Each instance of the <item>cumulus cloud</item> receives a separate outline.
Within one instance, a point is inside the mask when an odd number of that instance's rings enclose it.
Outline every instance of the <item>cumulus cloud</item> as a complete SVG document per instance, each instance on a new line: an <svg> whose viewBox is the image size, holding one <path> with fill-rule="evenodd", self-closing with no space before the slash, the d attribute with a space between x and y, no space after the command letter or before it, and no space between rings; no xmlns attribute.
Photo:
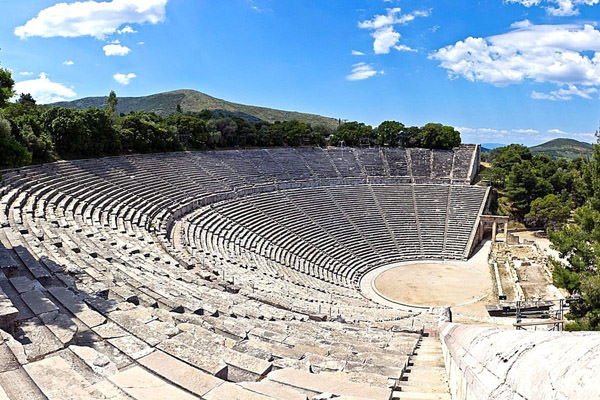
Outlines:
<svg viewBox="0 0 600 400"><path fill-rule="evenodd" d="M352 50L351 53L351 55L358 56L364 56L365 54L365 53L360 51L354 50Z"/></svg>
<svg viewBox="0 0 600 400"><path fill-rule="evenodd" d="M67 66L71 66L75 64L74 63L72 60L65 60L64 62L63 60L63 65Z"/></svg>
<svg viewBox="0 0 600 400"><path fill-rule="evenodd" d="M69 98L73 98L77 95L71 88L59 83L51 81L47 74L41 73L37 79L27 80L15 83L14 88L17 95L30 93L36 100L39 104L45 104L64 100Z"/></svg>
<svg viewBox="0 0 600 400"><path fill-rule="evenodd" d="M41 10L36 17L29 20L23 25L15 28L14 32L20 39L35 36L46 37L68 37L91 36L102 40L108 35L113 34L124 24L136 24L149 23L154 24L164 21L165 17L167 0L113 0L100 2L94 1L83 1L71 3L60 3ZM126 25L123 29L127 33L131 33Z"/></svg>
<svg viewBox="0 0 600 400"><path fill-rule="evenodd" d="M594 87L600 86L600 31L591 25L528 25L499 35L484 38L470 37L430 53L429 58L439 61L441 66L447 70L450 78L462 77L468 80L485 82L498 86L502 86L529 81L540 83L552 83L561 88L547 95L557 100L571 98L575 96L586 98L597 91ZM546 98L537 91L532 97L537 98Z"/></svg>
<svg viewBox="0 0 600 400"><path fill-rule="evenodd" d="M430 11L416 11L406 14L402 14L401 9L397 7L388 9L385 15L376 15L371 19L363 21L358 23L359 28L372 30L371 35L374 38L373 47L375 54L388 54L392 48L401 51L405 51L411 47L399 44L401 34L395 30L395 25L408 23L418 17L426 17L430 15Z"/></svg>
<svg viewBox="0 0 600 400"><path fill-rule="evenodd" d="M362 62L353 65L353 69L349 75L347 75L346 79L351 81L364 80L372 77L379 73L383 75L383 71L378 71L374 68L372 64L369 64Z"/></svg>
<svg viewBox="0 0 600 400"><path fill-rule="evenodd" d="M113 75L114 80L120 84L124 85L128 85L132 79L136 78L138 76L134 73L130 73L126 74L121 73L117 73Z"/></svg>
<svg viewBox="0 0 600 400"><path fill-rule="evenodd" d="M127 25L121 29L117 30L117 32L119 35L126 34L131 34L136 33L138 32L131 27L132 26Z"/></svg>
<svg viewBox="0 0 600 400"><path fill-rule="evenodd" d="M103 50L106 56L124 56L128 54L131 50L131 49L125 46L123 46L119 44L108 44L103 47Z"/></svg>
<svg viewBox="0 0 600 400"><path fill-rule="evenodd" d="M18 73L23 76L31 76L35 74L33 72L23 71Z"/></svg>
<svg viewBox="0 0 600 400"><path fill-rule="evenodd" d="M571 100L574 96L586 99L592 99L592 95L598 93L598 89L593 87L587 88L579 88L574 85L570 85L547 93L538 92L534 90L531 94L531 98L536 99L556 101L567 100Z"/></svg>
<svg viewBox="0 0 600 400"><path fill-rule="evenodd" d="M599 3L600 0L505 0L506 3L513 3L520 4L526 7L538 6L543 4L547 14L554 16L573 16L579 14L578 6L582 5L593 6Z"/></svg>

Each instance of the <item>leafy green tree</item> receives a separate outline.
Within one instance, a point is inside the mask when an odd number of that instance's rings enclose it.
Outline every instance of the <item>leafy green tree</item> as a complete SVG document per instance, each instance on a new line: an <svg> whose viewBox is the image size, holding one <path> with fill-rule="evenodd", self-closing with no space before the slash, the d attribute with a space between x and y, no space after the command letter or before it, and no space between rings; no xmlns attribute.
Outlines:
<svg viewBox="0 0 600 400"><path fill-rule="evenodd" d="M403 130L401 138L401 147L421 147L419 136L420 138L421 128L414 126L410 126L412 127L407 127Z"/></svg>
<svg viewBox="0 0 600 400"><path fill-rule="evenodd" d="M118 99L114 90L111 90L107 99L107 103L106 110L109 114L110 115L116 115L118 102Z"/></svg>
<svg viewBox="0 0 600 400"><path fill-rule="evenodd" d="M377 140L377 145L397 146L402 143L403 139L404 130L405 126L401 123L396 121L384 121L376 128Z"/></svg>
<svg viewBox="0 0 600 400"><path fill-rule="evenodd" d="M168 129L164 126L162 118L153 113L141 112L136 113L131 113L121 119L119 126L119 133L120 141L123 151L128 152L135 152L139 153L173 151L182 149L176 133Z"/></svg>
<svg viewBox="0 0 600 400"><path fill-rule="evenodd" d="M375 144L375 136L372 127L355 121L342 124L330 138L330 144L336 146L343 144L347 146L355 146L363 144Z"/></svg>
<svg viewBox="0 0 600 400"><path fill-rule="evenodd" d="M565 316L575 322L566 325L565 330L592 330L596 331L600 330L600 275L587 275L582 278L580 284L581 300L570 304L570 312Z"/></svg>
<svg viewBox="0 0 600 400"><path fill-rule="evenodd" d="M18 100L16 102L26 106L34 106L36 103L36 101L30 93L21 93Z"/></svg>
<svg viewBox="0 0 600 400"><path fill-rule="evenodd" d="M420 147L436 149L450 149L459 146L461 142L460 133L450 126L445 126L438 123L429 123L421 128L418 138Z"/></svg>
<svg viewBox="0 0 600 400"><path fill-rule="evenodd" d="M9 70L0 67L0 108L4 107L7 103L7 101L13 97L14 93L13 88L15 83Z"/></svg>
<svg viewBox="0 0 600 400"><path fill-rule="evenodd" d="M532 160L532 155L529 149L525 146L517 144L511 144L511 145L493 149L489 154L489 160L493 166L504 169L509 173L514 165L526 160Z"/></svg>
<svg viewBox="0 0 600 400"><path fill-rule="evenodd" d="M559 227L566 222L570 214L571 207L561 202L561 201L555 194L549 194L544 197L535 199L531 204L530 211L524 218L528 225L533 226L555 229Z"/></svg>
<svg viewBox="0 0 600 400"><path fill-rule="evenodd" d="M10 123L0 115L0 153L3 157L0 157L0 169L20 167L31 163L31 153L12 136Z"/></svg>
<svg viewBox="0 0 600 400"><path fill-rule="evenodd" d="M544 179L537 176L530 161L526 161L513 165L511 171L508 175L506 181L506 196L512 202L512 206L516 217L522 219L530 210L530 205L536 198L545 196L551 193L553 189L551 184Z"/></svg>

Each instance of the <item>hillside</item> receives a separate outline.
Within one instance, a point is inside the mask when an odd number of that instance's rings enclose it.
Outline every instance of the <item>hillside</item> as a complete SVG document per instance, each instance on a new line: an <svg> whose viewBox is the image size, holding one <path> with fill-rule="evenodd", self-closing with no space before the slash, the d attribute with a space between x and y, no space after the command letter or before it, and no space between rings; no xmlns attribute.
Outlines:
<svg viewBox="0 0 600 400"><path fill-rule="evenodd" d="M553 159L565 158L570 159L580 156L587 157L591 156L593 149L593 145L589 143L577 141L578 140L563 138L555 139L536 146L530 147L532 154L547 154Z"/></svg>
<svg viewBox="0 0 600 400"><path fill-rule="evenodd" d="M322 124L335 129L338 125L338 120L333 118L325 117L319 115L273 109L269 108L234 103L219 99L194 90L178 90L174 91L139 97L118 97L117 113L128 113L132 111L152 111L162 116L166 116L176 111L179 104L183 112L198 112L205 110L219 111L226 115L237 116L256 122L260 120L270 122L292 120L296 120L314 125ZM93 107L106 108L107 97L89 97L66 102L59 102L52 105L78 109Z"/></svg>

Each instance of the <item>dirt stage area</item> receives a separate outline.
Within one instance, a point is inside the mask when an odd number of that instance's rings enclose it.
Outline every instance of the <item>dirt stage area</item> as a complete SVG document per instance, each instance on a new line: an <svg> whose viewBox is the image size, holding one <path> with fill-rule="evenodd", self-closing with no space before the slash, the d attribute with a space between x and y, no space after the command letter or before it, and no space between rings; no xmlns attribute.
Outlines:
<svg viewBox="0 0 600 400"><path fill-rule="evenodd" d="M416 263L418 264L401 265L383 272L375 279L374 284L376 289L383 295L388 298L402 303L416 305L440 306L447 305L455 306L471 302L485 296L490 288L490 273L486 264L481 268L475 268L466 264L461 265L450 263Z"/></svg>

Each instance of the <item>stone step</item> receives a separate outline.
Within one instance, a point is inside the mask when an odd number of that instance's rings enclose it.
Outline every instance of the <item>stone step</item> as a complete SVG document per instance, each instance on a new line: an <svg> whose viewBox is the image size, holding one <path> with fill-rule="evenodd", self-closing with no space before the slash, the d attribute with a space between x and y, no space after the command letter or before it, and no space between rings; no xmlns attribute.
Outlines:
<svg viewBox="0 0 600 400"><path fill-rule="evenodd" d="M169 399L188 400L197 399L197 397L161 379L139 366L135 366L121 371L109 379L119 388L135 399L142 400L162 400Z"/></svg>
<svg viewBox="0 0 600 400"><path fill-rule="evenodd" d="M401 381L398 386L402 392L421 392L444 393L448 393L448 384L444 381L437 382L433 381L424 382L422 381L412 381L414 382L406 381Z"/></svg>
<svg viewBox="0 0 600 400"><path fill-rule="evenodd" d="M424 393L416 392L412 392L394 391L392 395L391 400L452 400L450 393L432 393L422 392Z"/></svg>
<svg viewBox="0 0 600 400"><path fill-rule="evenodd" d="M422 358L413 358L410 363L412 368L413 367L436 367L441 368L445 366L444 360L442 357L428 358L424 358L420 357Z"/></svg>
<svg viewBox="0 0 600 400"><path fill-rule="evenodd" d="M94 388L91 383L71 367L67 361L59 356L53 356L31 363L27 364L23 367L32 380L49 400L60 400L64 399L77 400L92 400L96 399L100 400L105 399L104 395Z"/></svg>
<svg viewBox="0 0 600 400"><path fill-rule="evenodd" d="M152 353L138 360L138 362L152 372L185 389L199 396L204 397L208 392L225 381L195 368L184 362L161 351L157 350Z"/></svg>
<svg viewBox="0 0 600 400"><path fill-rule="evenodd" d="M358 399L383 400L389 400L390 390L379 387L375 387L363 384L358 384L350 381L342 374L331 373L313 374L308 372L287 368L278 370L268 373L267 379L308 393L320 394L321 393L331 393L340 396L347 396L354 397Z"/></svg>
<svg viewBox="0 0 600 400"><path fill-rule="evenodd" d="M0 394L0 400L8 399L13 400L19 399L36 400L48 400L23 369L20 369L11 370L3 372L0 372L0 387L2 387L7 397L5 398Z"/></svg>
<svg viewBox="0 0 600 400"><path fill-rule="evenodd" d="M288 400L306 400L306 394L293 388L268 380L264 380L259 382L252 382L240 383L239 385L251 391L275 398L280 398Z"/></svg>

